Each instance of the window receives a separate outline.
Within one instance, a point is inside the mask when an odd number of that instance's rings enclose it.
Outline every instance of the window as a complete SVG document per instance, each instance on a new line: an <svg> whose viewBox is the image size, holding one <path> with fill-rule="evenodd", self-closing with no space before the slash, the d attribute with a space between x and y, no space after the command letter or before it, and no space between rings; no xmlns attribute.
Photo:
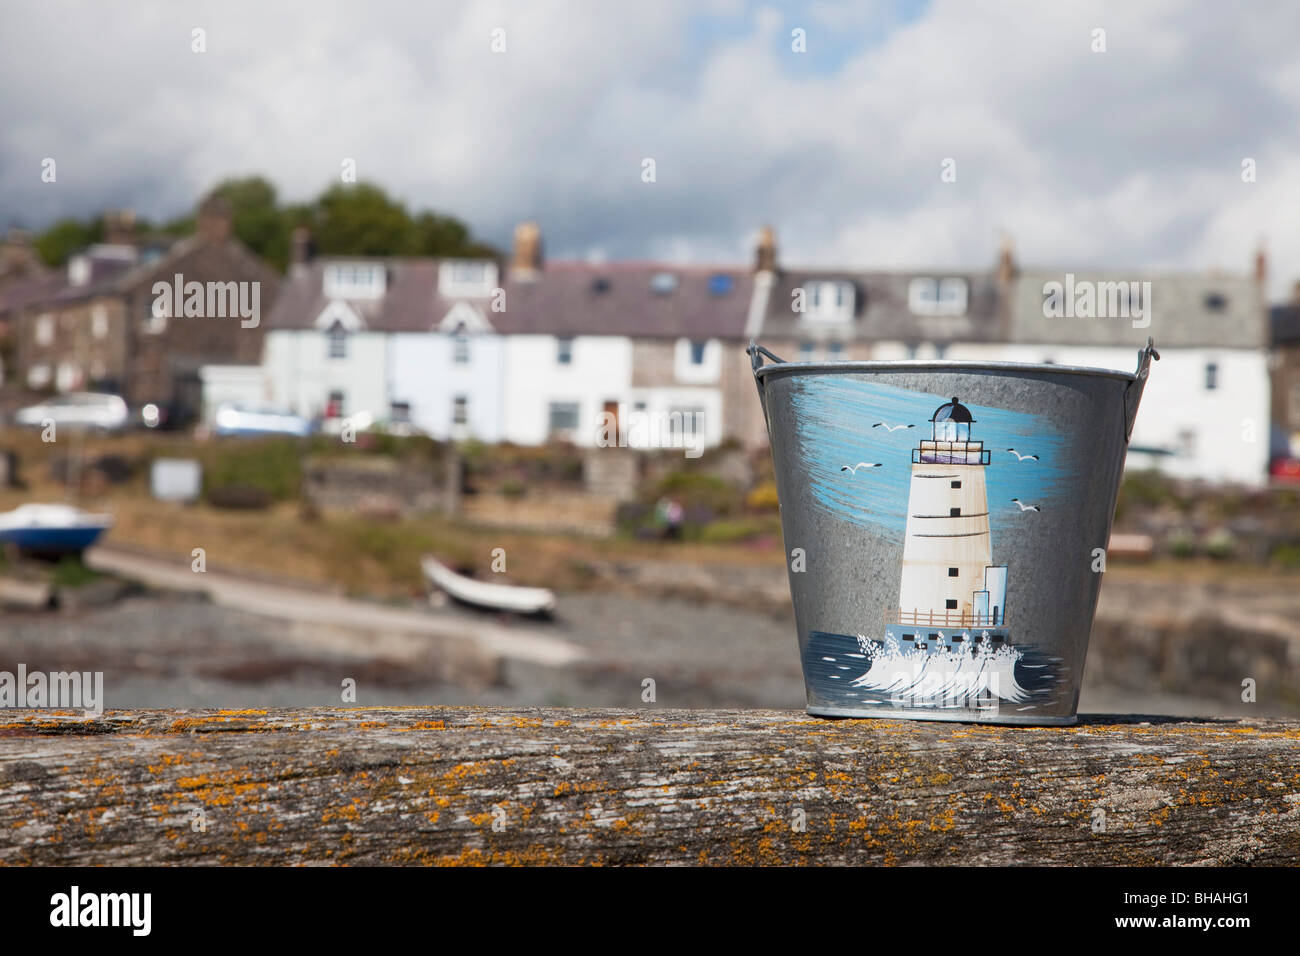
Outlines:
<svg viewBox="0 0 1300 956"><path fill-rule="evenodd" d="M729 275L720 273L710 276L708 283L708 288L711 295L716 296L721 296L729 294L733 289L734 285L733 278Z"/></svg>
<svg viewBox="0 0 1300 956"><path fill-rule="evenodd" d="M959 569L956 567L948 567L948 577L959 577Z"/></svg>
<svg viewBox="0 0 1300 956"><path fill-rule="evenodd" d="M390 404L390 418L395 423L410 423L410 403L405 401L395 401Z"/></svg>
<svg viewBox="0 0 1300 956"><path fill-rule="evenodd" d="M904 634L901 638L905 641L914 641L914 634Z"/></svg>
<svg viewBox="0 0 1300 956"><path fill-rule="evenodd" d="M961 278L936 278L923 277L912 279L909 284L908 301L910 311L918 315L960 316L966 314L968 302L968 286L966 280Z"/></svg>
<svg viewBox="0 0 1300 956"><path fill-rule="evenodd" d="M950 516L955 517L961 515L961 511L960 507L954 507L950 509Z"/></svg>
<svg viewBox="0 0 1300 956"><path fill-rule="evenodd" d="M569 337L562 337L556 339L556 362L560 365L571 365L573 354L573 339Z"/></svg>
<svg viewBox="0 0 1300 956"><path fill-rule="evenodd" d="M464 395L458 395L453 398L452 423L455 426L464 426L468 424L468 397Z"/></svg>
<svg viewBox="0 0 1300 956"><path fill-rule="evenodd" d="M493 292L498 280L497 264L490 260L454 260L442 262L439 269L439 293L445 297L489 297Z"/></svg>
<svg viewBox="0 0 1300 956"><path fill-rule="evenodd" d="M653 293L657 295L667 295L672 294L676 290L678 283L677 276L672 273L666 272L662 272L654 274L650 281L650 288Z"/></svg>
<svg viewBox="0 0 1300 956"><path fill-rule="evenodd" d="M347 357L348 333L340 322L335 322L330 328L327 334L327 354L330 359L343 359Z"/></svg>
<svg viewBox="0 0 1300 956"><path fill-rule="evenodd" d="M54 316L47 314L42 314L36 321L34 332L34 341L37 346L48 346L53 343L55 335L55 329Z"/></svg>
<svg viewBox="0 0 1300 956"><path fill-rule="evenodd" d="M345 396L343 391L339 390L329 391L325 415L326 418L341 418L345 413Z"/></svg>
<svg viewBox="0 0 1300 956"><path fill-rule="evenodd" d="M384 295L386 287L386 270L382 263L353 262L349 263L336 263L326 266L323 277L323 290L326 297L359 300L379 299Z"/></svg>
<svg viewBox="0 0 1300 956"><path fill-rule="evenodd" d="M813 360L814 356L814 347L812 343L808 342L803 342L799 348L799 360L805 362L809 362Z"/></svg>
<svg viewBox="0 0 1300 956"><path fill-rule="evenodd" d="M954 643L963 643L964 639L962 635L952 635L950 640ZM954 607L956 602L953 602Z"/></svg>
<svg viewBox="0 0 1300 956"><path fill-rule="evenodd" d="M702 434L702 425L704 413L703 408L693 407L672 407L669 412L667 422L670 442L676 443Z"/></svg>
<svg viewBox="0 0 1300 956"><path fill-rule="evenodd" d="M551 402L548 408L548 431L552 435L571 433L577 430L579 419L579 407L577 403L565 402Z"/></svg>
<svg viewBox="0 0 1300 956"><path fill-rule="evenodd" d="M462 327L462 329L456 332L453 338L453 361L457 364L468 364L470 360L470 342Z"/></svg>
<svg viewBox="0 0 1300 956"><path fill-rule="evenodd" d="M51 378L51 371L49 365L45 364L37 364L31 366L28 371L27 383L30 388L37 389L41 389L45 388L49 385Z"/></svg>
<svg viewBox="0 0 1300 956"><path fill-rule="evenodd" d="M844 348L842 343L835 342L828 345L828 357L834 360L838 360L842 358Z"/></svg>
<svg viewBox="0 0 1300 956"><path fill-rule="evenodd" d="M722 344L716 339L700 340L680 338L675 341L673 360L673 370L676 381L685 384L697 385L712 384L719 381L722 370Z"/></svg>
<svg viewBox="0 0 1300 956"><path fill-rule="evenodd" d="M1204 298L1204 304L1207 310L1216 312L1221 311L1226 307L1227 301L1225 296L1218 292L1213 291L1206 294Z"/></svg>
<svg viewBox="0 0 1300 956"><path fill-rule="evenodd" d="M91 330L92 336L96 339L102 339L107 337L109 329L108 313L106 307L102 305L97 305L92 308L91 317Z"/></svg>
<svg viewBox="0 0 1300 956"><path fill-rule="evenodd" d="M147 334L162 334L166 329L168 320L170 316L171 296L165 294L145 301L145 305L143 325L143 331Z"/></svg>
<svg viewBox="0 0 1300 956"><path fill-rule="evenodd" d="M850 321L854 313L855 291L852 282L842 281L813 281L805 284L804 288L805 304L805 315L811 320Z"/></svg>
<svg viewBox="0 0 1300 956"><path fill-rule="evenodd" d="M959 480L953 480L950 485L952 489L960 489L962 486L962 482Z"/></svg>
<svg viewBox="0 0 1300 956"><path fill-rule="evenodd" d="M956 609L958 603L956 599L947 599L945 603L948 610L952 610Z"/></svg>
<svg viewBox="0 0 1300 956"><path fill-rule="evenodd" d="M1206 363L1205 370L1205 390L1216 390L1218 387L1218 365L1214 362Z"/></svg>

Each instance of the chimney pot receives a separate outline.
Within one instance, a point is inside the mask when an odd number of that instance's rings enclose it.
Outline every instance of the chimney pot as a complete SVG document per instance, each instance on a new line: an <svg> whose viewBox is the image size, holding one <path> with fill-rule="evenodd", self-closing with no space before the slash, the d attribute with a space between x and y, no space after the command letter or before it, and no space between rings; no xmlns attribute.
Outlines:
<svg viewBox="0 0 1300 956"><path fill-rule="evenodd" d="M777 243L774 229L769 225L764 225L761 230L756 250L755 269L760 272L777 272Z"/></svg>
<svg viewBox="0 0 1300 956"><path fill-rule="evenodd" d="M135 217L133 211L129 208L117 210L106 210L103 216L103 240L106 244L115 245L134 245L134 237Z"/></svg>
<svg viewBox="0 0 1300 956"><path fill-rule="evenodd" d="M529 220L518 224L514 232L514 244L511 271L515 273L534 274L541 270L543 255L540 227L537 222Z"/></svg>
<svg viewBox="0 0 1300 956"><path fill-rule="evenodd" d="M291 235L290 265L292 273L299 273L305 270L311 254L311 234L309 228L301 225L294 228Z"/></svg>
<svg viewBox="0 0 1300 956"><path fill-rule="evenodd" d="M1017 270L1017 265L1014 254L1014 246L1010 236L1004 235L1000 244L997 274L999 282L1003 284L1009 284L1015 277Z"/></svg>
<svg viewBox="0 0 1300 956"><path fill-rule="evenodd" d="M230 204L223 198L218 196L211 196L201 204L197 218L197 233L204 242L219 242L228 239L232 232L232 216Z"/></svg>

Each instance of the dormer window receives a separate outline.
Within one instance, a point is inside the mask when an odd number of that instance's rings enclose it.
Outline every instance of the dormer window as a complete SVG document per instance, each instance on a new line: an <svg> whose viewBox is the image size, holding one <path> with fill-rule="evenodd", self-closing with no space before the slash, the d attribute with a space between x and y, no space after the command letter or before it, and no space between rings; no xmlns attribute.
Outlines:
<svg viewBox="0 0 1300 956"><path fill-rule="evenodd" d="M470 343L469 338L463 327L458 328L453 338L453 361L457 364L468 364L470 360Z"/></svg>
<svg viewBox="0 0 1300 956"><path fill-rule="evenodd" d="M381 298L386 292L386 270L382 263L351 262L330 264L325 269L323 280L323 291L327 298L359 300L369 300Z"/></svg>
<svg viewBox="0 0 1300 956"><path fill-rule="evenodd" d="M960 316L966 314L968 303L968 285L966 279L953 277L947 278L935 278L924 277L911 279L908 296L909 308L914 315Z"/></svg>
<svg viewBox="0 0 1300 956"><path fill-rule="evenodd" d="M73 286L82 286L88 284L91 274L91 263L89 257L84 255L75 255L68 261L68 283Z"/></svg>
<svg viewBox="0 0 1300 956"><path fill-rule="evenodd" d="M463 297L490 297L497 286L498 276L497 265L493 260L481 259L479 260L451 260L442 262L439 269L439 294L446 298Z"/></svg>
<svg viewBox="0 0 1300 956"><path fill-rule="evenodd" d="M847 281L811 281L804 284L804 318L815 321L847 322L852 319L855 307L855 290L853 284Z"/></svg>

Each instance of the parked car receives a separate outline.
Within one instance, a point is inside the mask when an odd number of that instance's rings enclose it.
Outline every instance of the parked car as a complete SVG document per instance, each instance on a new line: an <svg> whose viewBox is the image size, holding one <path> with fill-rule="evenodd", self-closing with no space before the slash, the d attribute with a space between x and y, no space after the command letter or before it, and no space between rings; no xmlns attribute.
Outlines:
<svg viewBox="0 0 1300 956"><path fill-rule="evenodd" d="M219 406L213 420L213 431L218 435L267 435L278 434L302 437L312 433L311 422L286 408L269 403L226 403Z"/></svg>
<svg viewBox="0 0 1300 956"><path fill-rule="evenodd" d="M52 397L42 402L17 411L14 416L15 423L21 426L42 428L48 420L57 426L78 426L106 430L120 430L126 426L130 418L127 404L120 396L100 393L71 393Z"/></svg>
<svg viewBox="0 0 1300 956"><path fill-rule="evenodd" d="M1285 457L1279 457L1271 460L1269 471L1271 482L1282 484L1300 484L1300 459Z"/></svg>

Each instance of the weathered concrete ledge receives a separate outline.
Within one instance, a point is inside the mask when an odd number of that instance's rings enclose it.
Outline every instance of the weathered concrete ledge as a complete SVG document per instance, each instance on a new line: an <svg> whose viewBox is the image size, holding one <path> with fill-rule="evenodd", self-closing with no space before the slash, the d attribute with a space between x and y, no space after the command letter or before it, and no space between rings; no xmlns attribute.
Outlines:
<svg viewBox="0 0 1300 956"><path fill-rule="evenodd" d="M1076 728L1034 729L881 720L827 721L794 712L447 708L323 708L261 711L115 711L94 719L78 712L12 711L0 716L0 862L8 864L519 864L753 864L1294 864L1300 857L1300 721L1201 721L1151 717L1085 717Z"/></svg>

